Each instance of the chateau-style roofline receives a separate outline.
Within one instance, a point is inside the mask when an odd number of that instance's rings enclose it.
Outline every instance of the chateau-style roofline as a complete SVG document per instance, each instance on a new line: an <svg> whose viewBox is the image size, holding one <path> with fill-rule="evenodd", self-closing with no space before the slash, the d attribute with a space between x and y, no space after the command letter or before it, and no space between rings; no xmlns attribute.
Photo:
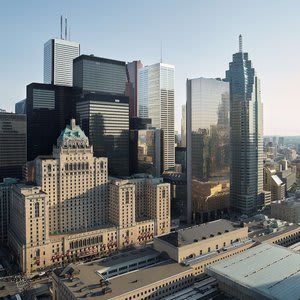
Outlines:
<svg viewBox="0 0 300 300"><path fill-rule="evenodd" d="M75 119L71 119L70 123L71 124L66 126L66 127L61 133L58 139L57 140L57 147L70 148L85 148L89 146L89 140L82 129L77 125Z"/></svg>

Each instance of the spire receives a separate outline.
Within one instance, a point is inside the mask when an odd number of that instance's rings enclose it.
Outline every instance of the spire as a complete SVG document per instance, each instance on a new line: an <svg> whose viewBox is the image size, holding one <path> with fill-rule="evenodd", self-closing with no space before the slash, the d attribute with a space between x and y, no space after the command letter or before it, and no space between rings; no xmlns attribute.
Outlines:
<svg viewBox="0 0 300 300"><path fill-rule="evenodd" d="M240 33L239 38L239 52L243 52L243 45L242 36Z"/></svg>

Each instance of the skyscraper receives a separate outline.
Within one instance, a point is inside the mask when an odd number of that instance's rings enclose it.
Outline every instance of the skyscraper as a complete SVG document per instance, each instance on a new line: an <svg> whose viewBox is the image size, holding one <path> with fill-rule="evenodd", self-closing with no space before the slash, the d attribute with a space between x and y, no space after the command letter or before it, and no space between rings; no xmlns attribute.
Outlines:
<svg viewBox="0 0 300 300"><path fill-rule="evenodd" d="M182 109L181 126L181 147L186 147L186 105L182 105Z"/></svg>
<svg viewBox="0 0 300 300"><path fill-rule="evenodd" d="M193 214L195 221L200 222L206 222L210 220L218 218L221 211L228 203L224 197L226 194L229 198L229 92L229 84L221 80L208 78L187 79L187 102L186 106L187 150L187 211L188 214L187 219L189 223ZM210 206L209 201L215 202Z"/></svg>
<svg viewBox="0 0 300 300"><path fill-rule="evenodd" d="M77 42L67 40L59 39L51 39L44 44L44 83L51 84L69 86L73 86L73 60L80 55L80 44Z"/></svg>
<svg viewBox="0 0 300 300"><path fill-rule="evenodd" d="M138 61L133 61L126 64L127 74L128 80L126 90L126 95L129 96L129 116L132 117L137 117L138 115L138 72L143 66L142 62L140 60Z"/></svg>
<svg viewBox="0 0 300 300"><path fill-rule="evenodd" d="M139 113L139 117L146 118L151 118L152 122L152 126L163 131L163 170L167 170L173 168L175 164L175 150L174 146L175 142L174 123L174 76L175 66L163 63L158 63L153 65L144 67L139 70L139 84L138 91Z"/></svg>
<svg viewBox="0 0 300 300"><path fill-rule="evenodd" d="M26 122L26 115L22 114L16 114L10 113L0 112L0 182L6 177L22 178L22 166L26 163L27 149L27 145L26 141L27 137Z"/></svg>
<svg viewBox="0 0 300 300"><path fill-rule="evenodd" d="M90 93L81 96L76 103L76 108L77 118L82 128L89 138L94 148L95 157L108 157L108 165L109 175L120 176L129 176L129 110L128 97L96 93Z"/></svg>
<svg viewBox="0 0 300 300"><path fill-rule="evenodd" d="M78 122L89 138L91 143L94 147L94 152L96 157L108 156L109 162L109 175L120 176L125 176L129 175L129 99L125 94L126 84L127 80L126 65L125 61L120 61L88 55L82 55L74 60L74 86L76 89L76 110Z"/></svg>
<svg viewBox="0 0 300 300"><path fill-rule="evenodd" d="M29 161L34 159L39 155L50 155L52 152L53 146L56 142L57 137L64 128L71 118L75 116L75 103L73 99L73 89L70 87L48 84L32 83L27 86L26 102L25 109L27 117L27 160Z"/></svg>
<svg viewBox="0 0 300 300"><path fill-rule="evenodd" d="M242 213L249 214L256 211L261 205L261 193L263 189L263 111L261 97L260 82L252 65L252 63L248 58L248 53L243 52L242 45L242 37L240 34L239 39L239 52L233 55L233 60L229 65L229 69L226 73L226 79L230 85L230 129L231 143L230 147L231 151L231 182L230 186L231 200L231 206Z"/></svg>
<svg viewBox="0 0 300 300"><path fill-rule="evenodd" d="M125 89L127 80L126 65L125 61L119 61L105 58L97 57L93 55L81 55L74 60L73 77L73 83L74 87L80 88L83 93L100 93L116 95L125 95Z"/></svg>
<svg viewBox="0 0 300 300"><path fill-rule="evenodd" d="M150 174L155 177L159 177L162 172L161 167L161 154L162 156L161 146L162 142L161 129L158 129L151 127L151 119L135 118L131 118L130 121L130 174L143 173Z"/></svg>

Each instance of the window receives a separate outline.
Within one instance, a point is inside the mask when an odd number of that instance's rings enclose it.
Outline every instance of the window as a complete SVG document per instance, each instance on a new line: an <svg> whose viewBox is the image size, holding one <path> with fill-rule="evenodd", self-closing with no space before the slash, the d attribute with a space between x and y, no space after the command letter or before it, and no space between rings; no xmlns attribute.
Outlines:
<svg viewBox="0 0 300 300"><path fill-rule="evenodd" d="M39 204L37 201L35 204L35 217L38 218L39 216Z"/></svg>
<svg viewBox="0 0 300 300"><path fill-rule="evenodd" d="M126 201L126 204L129 204L129 191L126 191L125 197Z"/></svg>

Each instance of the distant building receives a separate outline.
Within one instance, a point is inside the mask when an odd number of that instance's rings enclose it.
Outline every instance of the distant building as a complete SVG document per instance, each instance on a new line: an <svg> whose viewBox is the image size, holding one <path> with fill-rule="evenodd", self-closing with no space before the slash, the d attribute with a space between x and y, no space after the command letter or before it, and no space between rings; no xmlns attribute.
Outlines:
<svg viewBox="0 0 300 300"><path fill-rule="evenodd" d="M181 124L181 142L180 146L182 147L186 147L186 105L182 105L182 109Z"/></svg>
<svg viewBox="0 0 300 300"><path fill-rule="evenodd" d="M226 73L226 80L230 85L230 145L231 160L230 171L231 175L230 188L231 206L236 210L245 214L250 214L255 212L263 206L262 200L263 180L263 107L261 99L260 81L256 75L255 69L248 57L248 53L243 52L242 43L242 37L240 34L239 39L239 52L233 54L233 60L229 65L229 69Z"/></svg>
<svg viewBox="0 0 300 300"><path fill-rule="evenodd" d="M15 104L15 113L18 114L26 114L26 99L24 99L20 101Z"/></svg>
<svg viewBox="0 0 300 300"><path fill-rule="evenodd" d="M186 223L187 221L187 185L186 174L184 173L169 172L165 172L162 176L165 182L169 183L171 186L171 219L174 220L179 219L180 222Z"/></svg>
<svg viewBox="0 0 300 300"><path fill-rule="evenodd" d="M8 229L9 225L10 215L10 203L12 188L13 184L16 184L18 181L14 178L4 178L3 182L0 183L0 244L2 245L7 244Z"/></svg>
<svg viewBox="0 0 300 300"><path fill-rule="evenodd" d="M162 164L163 160L162 153L162 145L163 143L162 130L151 127L151 119L137 118L131 118L130 121L130 160L130 174L143 173L150 174L155 177L159 177L162 173Z"/></svg>
<svg viewBox="0 0 300 300"><path fill-rule="evenodd" d="M126 64L124 61L120 61L98 57L91 55L81 55L74 60L73 65L73 86L82 90L83 94L92 92L94 93L98 93L114 95L121 95L125 96L126 83L127 81Z"/></svg>
<svg viewBox="0 0 300 300"><path fill-rule="evenodd" d="M75 117L75 101L73 97L73 91L72 87L37 83L32 83L27 86L26 99L27 131L27 160L30 161L35 159L39 155L50 155L56 142L57 137L69 122L71 118Z"/></svg>
<svg viewBox="0 0 300 300"><path fill-rule="evenodd" d="M266 191L270 191L271 193L271 201L281 200L285 198L285 192L286 188L285 185L281 179L276 175L276 171L275 169L271 169L267 167L264 167L264 190Z"/></svg>
<svg viewBox="0 0 300 300"><path fill-rule="evenodd" d="M278 219L293 223L298 224L300 223L300 191L297 191L294 197L291 197L284 200L281 200L272 202L271 207L271 216Z"/></svg>
<svg viewBox="0 0 300 300"><path fill-rule="evenodd" d="M126 95L129 96L129 116L132 117L137 117L138 115L138 82L139 78L138 76L138 72L143 66L142 62L139 60L137 61L133 61L126 64L127 75L128 79L127 85L127 89Z"/></svg>
<svg viewBox="0 0 300 300"><path fill-rule="evenodd" d="M186 159L187 151L186 147L176 147L175 150L175 163L181 165L182 171L184 173L186 173L186 165L187 161Z"/></svg>
<svg viewBox="0 0 300 300"><path fill-rule="evenodd" d="M289 191L296 182L297 178L296 177L296 167L292 165L290 166L288 166L288 164L287 160L282 160L279 165L279 171L276 173L281 180L282 180L285 185L286 191Z"/></svg>
<svg viewBox="0 0 300 300"><path fill-rule="evenodd" d="M280 146L284 146L284 137L279 137L278 142L279 147Z"/></svg>
<svg viewBox="0 0 300 300"><path fill-rule="evenodd" d="M202 194L203 189L198 187L206 185L208 187L218 185L229 188L229 179L230 175L229 170L230 155L229 150L229 83L217 79L203 78L187 79L187 104L186 108L187 132L187 155L188 213L187 219L191 222L192 216L196 222L204 222L212 219L203 217L203 214L212 213L212 218L218 215L217 211L212 212L202 210L207 198L212 193L206 191ZM226 204L229 209L228 200ZM216 196L215 201L218 201Z"/></svg>
<svg viewBox="0 0 300 300"><path fill-rule="evenodd" d="M206 273L211 276L217 279L220 289L224 292L238 299L276 299L280 300L291 299L296 299L300 293L300 286L294 283L298 281L299 272L300 256L297 252L279 246L265 244L261 244L235 256L206 267Z"/></svg>
<svg viewBox="0 0 300 300"><path fill-rule="evenodd" d="M17 178L22 179L22 166L26 163L27 149L27 140L26 119L26 115L21 114L5 113L0 113L0 182L7 177Z"/></svg>
<svg viewBox="0 0 300 300"><path fill-rule="evenodd" d="M79 56L80 52L80 44L76 42L67 40L59 39L55 38L50 40L44 44L44 84L50 84L68 86L73 86L73 60Z"/></svg>
<svg viewBox="0 0 300 300"><path fill-rule="evenodd" d="M174 78L175 66L163 63L158 63L153 65L142 67L139 71L138 101L139 105L139 117L144 118L150 118L152 121L152 126L163 131L163 171L168 170L173 168L175 164L175 151L174 146L175 146L174 117Z"/></svg>

